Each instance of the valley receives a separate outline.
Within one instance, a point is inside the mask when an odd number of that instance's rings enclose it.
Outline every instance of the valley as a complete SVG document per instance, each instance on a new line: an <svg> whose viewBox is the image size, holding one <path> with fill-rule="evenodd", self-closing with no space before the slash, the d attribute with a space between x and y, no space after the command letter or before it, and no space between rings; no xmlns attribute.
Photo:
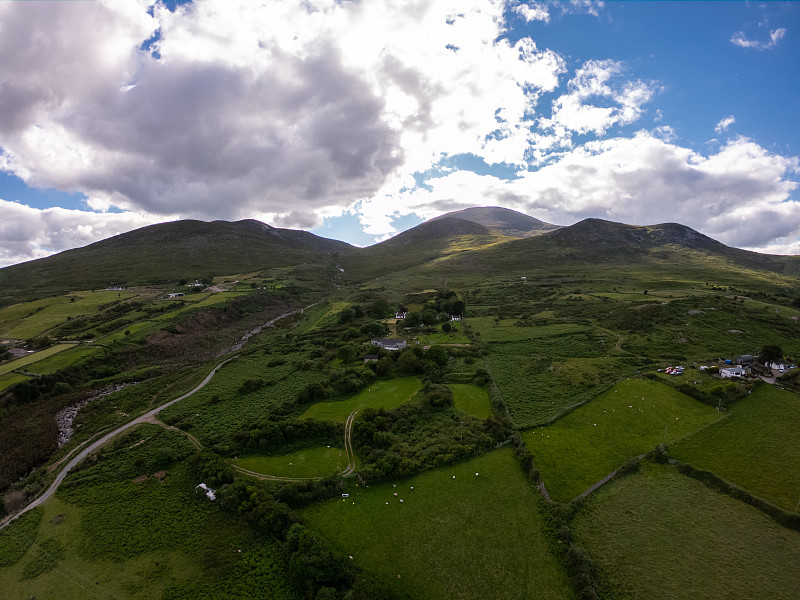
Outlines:
<svg viewBox="0 0 800 600"><path fill-rule="evenodd" d="M188 221L152 226L75 250L0 270L0 492L3 496L0 536L0 587L9 598L262 598L319 599L797 597L800 561L800 257L762 255L731 248L678 224L631 226L594 219L560 228L509 210L488 207L449 213L366 249L251 221L205 223ZM77 405L72 436L60 447L55 415ZM722 378L720 371L741 363L747 368L740 376ZM387 351L378 339L404 347Z"/></svg>

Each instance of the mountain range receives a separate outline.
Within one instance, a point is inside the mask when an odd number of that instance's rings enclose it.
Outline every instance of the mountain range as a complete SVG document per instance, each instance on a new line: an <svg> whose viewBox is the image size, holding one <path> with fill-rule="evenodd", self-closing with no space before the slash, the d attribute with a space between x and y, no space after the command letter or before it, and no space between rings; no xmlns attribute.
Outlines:
<svg viewBox="0 0 800 600"><path fill-rule="evenodd" d="M563 228L512 210L498 207L475 207L442 215L365 249L300 230L282 229L250 219L233 222L185 220L148 226L79 248L0 269L0 301L3 305L78 289L168 283L184 278L241 274L276 269L317 269L326 276L341 268L347 281L357 282L415 269L428 274L464 269L508 277L540 268L549 272L577 265L680 265L690 261L704 261L721 269L751 269L786 275L800 275L800 257L768 255L731 248L682 224L670 223L647 226L635 226L591 218Z"/></svg>

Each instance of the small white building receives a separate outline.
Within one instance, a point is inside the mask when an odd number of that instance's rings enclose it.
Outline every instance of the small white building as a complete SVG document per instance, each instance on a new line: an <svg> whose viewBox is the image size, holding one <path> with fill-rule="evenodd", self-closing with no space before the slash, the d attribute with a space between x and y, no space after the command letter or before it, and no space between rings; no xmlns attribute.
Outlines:
<svg viewBox="0 0 800 600"><path fill-rule="evenodd" d="M721 378L743 377L747 374L747 370L743 367L739 366L730 367L722 368L718 371Z"/></svg>
<svg viewBox="0 0 800 600"><path fill-rule="evenodd" d="M371 340L371 344L385 350L394 351L401 350L407 346L407 342L403 339L393 338L388 339L375 339Z"/></svg>
<svg viewBox="0 0 800 600"><path fill-rule="evenodd" d="M398 312L395 314L395 318L398 319L405 319L407 316L407 312Z"/></svg>
<svg viewBox="0 0 800 600"><path fill-rule="evenodd" d="M177 292L173 293L170 293L166 296L170 299L181 297L185 296L185 293L181 292Z"/></svg>

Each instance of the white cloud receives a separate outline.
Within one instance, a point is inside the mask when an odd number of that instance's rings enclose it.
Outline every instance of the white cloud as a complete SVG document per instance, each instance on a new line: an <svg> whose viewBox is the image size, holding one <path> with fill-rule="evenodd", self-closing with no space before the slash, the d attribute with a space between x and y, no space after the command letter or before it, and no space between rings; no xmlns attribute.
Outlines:
<svg viewBox="0 0 800 600"><path fill-rule="evenodd" d="M549 11L545 3L539 2L531 2L529 3L523 3L515 7L514 10L528 22L535 21L543 21L548 23L550 19Z"/></svg>
<svg viewBox="0 0 800 600"><path fill-rule="evenodd" d="M31 185L82 191L97 210L115 206L128 210L202 218L236 218L267 213L286 225L306 226L319 220L320 211L342 209L357 199L371 197L390 180L430 168L444 156L470 152L491 162L524 164L530 130L523 120L535 109L540 93L554 90L565 67L561 57L525 38L513 43L503 38L505 1L483 0L339 2L319 0L255 4L246 0L198 0L171 12L159 3L149 16L147 2L120 3L107 0L88 3L3 3L0 7L0 55L21 57L5 64L0 77L0 149L0 166ZM160 38L151 46L161 59L138 49L158 31Z"/></svg>
<svg viewBox="0 0 800 600"><path fill-rule="evenodd" d="M755 49L760 51L774 48L777 44L785 35L787 30L784 28L778 28L770 32L768 41L756 40L748 39L745 35L743 31L738 31L731 36L730 42L739 47L750 49Z"/></svg>
<svg viewBox="0 0 800 600"><path fill-rule="evenodd" d="M4 215L0 223L0 267L44 257L60 251L85 245L140 227L163 221L162 217L130 213L97 213L86 211L57 208L38 209L0 199L0 214Z"/></svg>
<svg viewBox="0 0 800 600"><path fill-rule="evenodd" d="M727 244L739 247L755 247L767 244L773 239L796 234L800 229L800 203L790 199L798 184L788 178L800 171L800 160L772 154L747 138L734 139L714 154L705 156L645 132L640 132L631 138L619 138L590 142L565 154L559 161L511 180L460 172L429 180L430 189L421 188L372 200L369 205L373 215L391 209L396 214L415 214L428 217L469 205L499 205L518 210L552 223L568 225L591 216L641 225L675 221L688 225ZM376 228L375 233L390 231L390 224L384 229Z"/></svg>
<svg viewBox="0 0 800 600"><path fill-rule="evenodd" d="M715 127L715 132L719 134L727 131L730 126L735 123L735 117L732 115L726 117L719 121Z"/></svg>
<svg viewBox="0 0 800 600"><path fill-rule="evenodd" d="M599 135L605 133L612 125L619 124L623 125L633 123L641 117L644 105L653 97L654 86L638 80L631 81L622 80L623 67L620 62L609 60L593 60L585 63L568 83L569 92L554 100L552 122L562 125L568 130L581 134L592 132ZM588 103L591 98L600 104Z"/></svg>

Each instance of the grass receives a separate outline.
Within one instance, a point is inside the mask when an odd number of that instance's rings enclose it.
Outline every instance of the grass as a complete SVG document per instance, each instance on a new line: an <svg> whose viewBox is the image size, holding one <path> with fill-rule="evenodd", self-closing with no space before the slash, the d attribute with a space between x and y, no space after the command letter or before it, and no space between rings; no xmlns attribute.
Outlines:
<svg viewBox="0 0 800 600"><path fill-rule="evenodd" d="M716 492L666 466L646 465L642 472L619 480L602 489L574 519L573 528L578 542L588 548L604 576L606 584L600 595L606 598L692 599L697 598L800 598L800 579L797 575L797 558L800 554L800 534L783 528L759 511L727 496Z"/></svg>
<svg viewBox="0 0 800 600"><path fill-rule="evenodd" d="M42 359L31 365L27 370L40 375L45 375L54 373L59 370L79 362L83 359L100 351L100 348L83 345L79 345Z"/></svg>
<svg viewBox="0 0 800 600"><path fill-rule="evenodd" d="M360 407L380 408L389 409L397 407L411 399L421 387L421 381L415 377L407 377L405 378L397 378L386 381L379 381L354 396L344 400L327 402L320 402L313 405L303 414L301 418L345 422L349 414Z"/></svg>
<svg viewBox="0 0 800 600"><path fill-rule="evenodd" d="M382 583L398 597L424 599L571 598L572 594L561 566L550 552L543 530L543 522L538 509L539 500L520 470L509 449L502 449L458 465L429 472L402 483L349 488L349 497L310 507L302 513L309 525L329 539L371 578Z"/></svg>
<svg viewBox="0 0 800 600"><path fill-rule="evenodd" d="M324 379L324 374L319 371L299 369L295 361L298 355L284 355L278 358L279 364L275 364L276 356L259 352L245 355L223 367L203 390L164 410L161 414L165 421L191 432L205 444L212 444L231 435L242 426L267 419L276 405L286 401L292 401L304 386ZM258 389L244 394L238 391L246 379L261 378L265 384Z"/></svg>
<svg viewBox="0 0 800 600"><path fill-rule="evenodd" d="M658 444L683 438L720 418L720 413L663 384L648 380L625 380L617 383L613 388L567 415L551 426L533 429L522 434L553 500L569 501L624 464L628 459L648 451Z"/></svg>
<svg viewBox="0 0 800 600"><path fill-rule="evenodd" d="M181 435L151 426L142 426L104 451L98 462L68 476L67 485L43 506L44 514L30 548L11 565L0 570L0 587L7 598L58 598L62 600L109 599L184 599L229 597L241 600L261 597L265 588L277 599L298 600L287 580L282 555L276 543L255 537L245 525L223 512L194 489L186 462L152 463L168 447L181 454L193 451ZM167 473L162 481L152 476L155 468L163 468ZM149 475L145 481L132 481L136 474ZM13 533L16 523L6 531Z"/></svg>
<svg viewBox="0 0 800 600"><path fill-rule="evenodd" d="M481 341L488 342L509 342L563 335L585 333L591 329L583 325L568 323L547 324L539 326L514 326L518 319L504 319L497 321L491 317L479 317L469 319L468 325L480 334Z"/></svg>
<svg viewBox="0 0 800 600"><path fill-rule="evenodd" d="M245 469L266 475L297 478L314 477L321 477L334 474L344 469L347 464L347 458L342 448L321 447L306 448L281 456L273 456L253 455L240 457L234 460L234 464Z"/></svg>
<svg viewBox="0 0 800 600"><path fill-rule="evenodd" d="M110 291L99 291L97 292L81 292L44 299L12 306L0 310L0 333L7 337L15 339L27 339L41 335L56 326L66 321L68 317L97 313L100 306L113 301L135 297L135 293Z"/></svg>
<svg viewBox="0 0 800 600"><path fill-rule="evenodd" d="M23 381L30 379L30 376L14 373L7 373L0 376L0 392L11 387L12 386Z"/></svg>
<svg viewBox="0 0 800 600"><path fill-rule="evenodd" d="M701 469L708 470L787 511L797 512L800 502L800 395L763 384L750 395L733 405L728 418L677 444L670 449L670 454Z"/></svg>
<svg viewBox="0 0 800 600"><path fill-rule="evenodd" d="M488 392L486 389L469 384L448 384L454 395L454 406L458 410L481 419L489 417L492 413Z"/></svg>
<svg viewBox="0 0 800 600"><path fill-rule="evenodd" d="M53 355L64 351L74 347L76 344L57 344L45 349L33 353L27 356L13 360L0 366L0 375L2 375L21 368L26 367Z"/></svg>

